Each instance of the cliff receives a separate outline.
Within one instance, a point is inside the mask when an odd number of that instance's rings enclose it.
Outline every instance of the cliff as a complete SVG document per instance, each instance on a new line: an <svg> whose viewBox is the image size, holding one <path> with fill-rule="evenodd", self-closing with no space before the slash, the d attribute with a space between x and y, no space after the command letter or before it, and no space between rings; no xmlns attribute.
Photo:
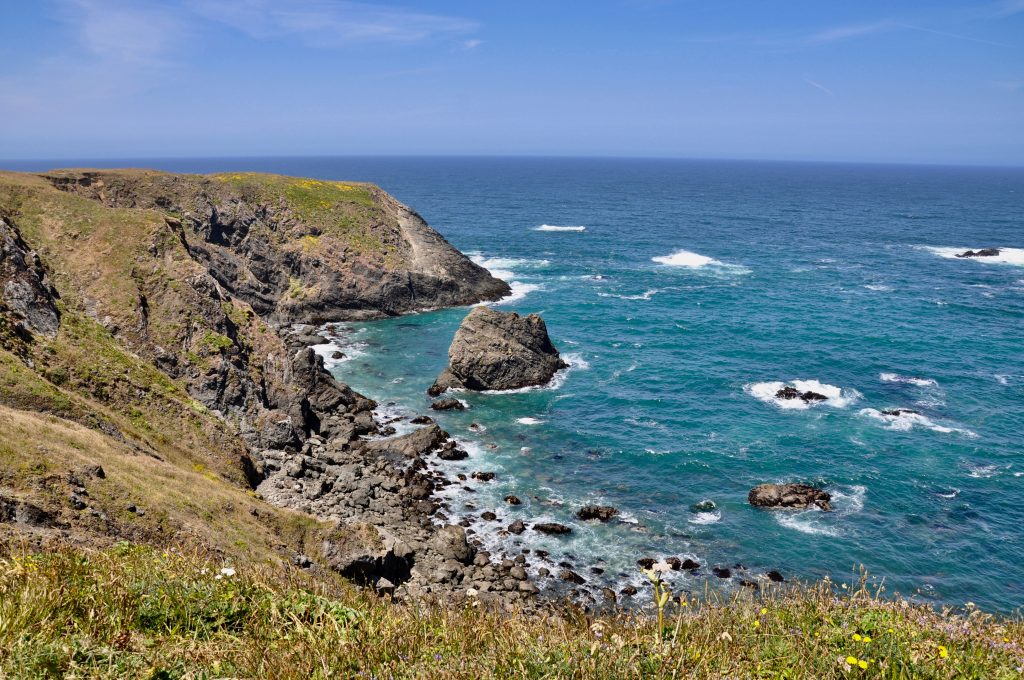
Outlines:
<svg viewBox="0 0 1024 680"><path fill-rule="evenodd" d="M414 559L424 568L464 551L465 535L435 539L430 517L439 507L430 500L436 482L421 458L433 450L454 446L445 432L369 445L364 436L379 432L370 401L332 378L311 349L286 342L290 324L388 316L423 308L469 304L506 295L508 287L453 248L414 212L372 185L252 174L197 176L144 171L61 170L43 174L0 173L0 544L104 543L124 539L161 545L186 543L223 553L288 562L371 581L415 582Z"/></svg>

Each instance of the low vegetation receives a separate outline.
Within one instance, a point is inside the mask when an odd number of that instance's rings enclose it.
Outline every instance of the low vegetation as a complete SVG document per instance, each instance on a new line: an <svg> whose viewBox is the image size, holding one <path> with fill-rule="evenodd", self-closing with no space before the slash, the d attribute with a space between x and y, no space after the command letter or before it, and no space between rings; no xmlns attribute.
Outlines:
<svg viewBox="0 0 1024 680"><path fill-rule="evenodd" d="M571 607L532 617L494 613L473 604L433 606L392 603L338 581L220 559L122 544L101 552L64 550L38 555L25 554L0 561L0 677L209 678L240 677L293 678L431 678L624 678L657 677L769 678L1013 678L1024 672L1024 627L1019 620L997 620L972 608L939 611L903 600L884 600L861 583L843 588L827 582L808 588L775 590L757 595L746 592L727 598L710 594L668 603L662 630L650 612L593 615Z"/></svg>

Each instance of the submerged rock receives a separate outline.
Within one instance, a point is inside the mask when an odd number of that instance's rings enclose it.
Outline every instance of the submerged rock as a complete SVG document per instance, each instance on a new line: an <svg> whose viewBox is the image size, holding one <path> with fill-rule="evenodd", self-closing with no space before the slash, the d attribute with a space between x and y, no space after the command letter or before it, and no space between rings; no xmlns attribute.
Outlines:
<svg viewBox="0 0 1024 680"><path fill-rule="evenodd" d="M805 509L811 507L817 507L825 511L831 511L831 496L824 490L804 484L762 484L752 489L748 495L748 502L755 507Z"/></svg>
<svg viewBox="0 0 1024 680"><path fill-rule="evenodd" d="M880 412L883 415L891 416L912 415L920 415L920 412L912 409L900 408L884 410Z"/></svg>
<svg viewBox="0 0 1024 680"><path fill-rule="evenodd" d="M449 365L438 377L428 391L434 397L451 388L465 388L478 391L515 389L546 384L557 371L568 366L560 357L549 337L543 319L534 313L524 317L512 312L499 312L484 306L477 306L464 318L449 349Z"/></svg>

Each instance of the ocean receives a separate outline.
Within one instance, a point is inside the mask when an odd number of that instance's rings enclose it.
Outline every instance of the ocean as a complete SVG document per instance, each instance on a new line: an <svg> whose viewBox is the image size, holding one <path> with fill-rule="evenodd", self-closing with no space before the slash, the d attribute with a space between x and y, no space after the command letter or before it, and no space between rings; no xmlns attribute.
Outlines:
<svg viewBox="0 0 1024 680"><path fill-rule="evenodd" d="M494 394L458 393L470 409L434 414L425 391L446 363L446 350L466 308L433 311L380 321L343 324L345 360L326 362L337 377L378 402L387 415L431 414L471 452L469 460L444 464L451 472L494 471L495 480L448 487L451 520L492 509L502 521L474 523L475 535L494 550L546 549L554 561L569 560L592 584L616 587L643 580L635 561L641 557L687 556L707 566L698 575L674 574L677 587L702 589L710 566L730 566L739 578L777 568L788 578L855 579L861 566L888 590L930 601L1015 611L1024 598L1024 169L617 159L467 158L283 158L134 161L130 164L193 172L249 170L375 182L412 207L457 247L512 285L513 293L496 308L543 315L556 345L571 364L549 387ZM748 506L747 491L758 483L782 481L820 484L832 494L835 511L770 512ZM559 521L574 527L569 537L499 536L495 531L515 519ZM621 521L595 525L574 520L575 510L587 503L611 504L621 510ZM773 396L785 383L827 395L823 402L779 401ZM956 253L986 247L1002 248L995 258L957 258ZM12 169L44 169L57 163L7 164ZM501 499L510 493L524 501L513 508Z"/></svg>

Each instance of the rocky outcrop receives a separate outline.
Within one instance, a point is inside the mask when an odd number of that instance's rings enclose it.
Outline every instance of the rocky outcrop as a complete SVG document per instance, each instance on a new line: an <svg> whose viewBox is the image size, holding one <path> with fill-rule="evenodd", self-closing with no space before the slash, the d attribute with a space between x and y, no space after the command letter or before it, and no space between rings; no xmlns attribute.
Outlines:
<svg viewBox="0 0 1024 680"><path fill-rule="evenodd" d="M0 216L0 310L13 315L15 322L22 330L52 338L56 335L60 321L60 313L56 303L59 295L50 283L38 255L24 242L18 229Z"/></svg>
<svg viewBox="0 0 1024 680"><path fill-rule="evenodd" d="M994 257L1000 255L1000 249L996 248L984 248L977 250L968 250L962 253L956 254L956 257L961 258L986 257Z"/></svg>
<svg viewBox="0 0 1024 680"><path fill-rule="evenodd" d="M557 371L568 366L560 357L548 335L546 325L540 316L533 314L523 317L513 312L498 312L483 305L473 309L462 322L449 349L449 364L428 391L433 397L451 388L464 388L478 391L515 389L546 384Z"/></svg>
<svg viewBox="0 0 1024 680"><path fill-rule="evenodd" d="M826 401L829 397L812 391L806 391L802 392L791 386L786 386L777 391L775 396L776 398L785 400L800 399L806 403L821 401Z"/></svg>
<svg viewBox="0 0 1024 680"><path fill-rule="evenodd" d="M804 509L815 507L825 511L831 511L831 496L824 490L805 484L769 484L760 485L751 489L748 495L748 502L754 507Z"/></svg>
<svg viewBox="0 0 1024 680"><path fill-rule="evenodd" d="M619 514L619 510L611 506L591 505L587 505L580 509L576 514L577 518L581 520L598 520L602 522L606 522L614 518Z"/></svg>

